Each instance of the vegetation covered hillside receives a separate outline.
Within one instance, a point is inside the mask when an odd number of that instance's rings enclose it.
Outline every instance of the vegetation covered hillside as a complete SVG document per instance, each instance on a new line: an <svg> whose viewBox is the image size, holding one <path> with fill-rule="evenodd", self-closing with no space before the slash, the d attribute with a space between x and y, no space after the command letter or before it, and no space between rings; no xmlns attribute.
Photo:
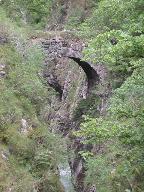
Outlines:
<svg viewBox="0 0 144 192"><path fill-rule="evenodd" d="M30 0L1 0L0 3L0 192L66 192L60 180L58 167L62 162L66 151L61 136L53 133L51 125L50 118L57 117L58 120L52 119L54 128L59 126L54 124L56 122L63 131L67 122L66 132L61 132L71 140L66 144L69 152L69 162L72 158L70 165L73 183L75 182L76 175L78 175L77 185L85 185L82 187L75 187L77 192L144 192L144 0ZM50 87L42 76L42 68L44 61L44 55L40 46L32 45L31 38L39 34L40 39L44 34L46 30L51 30L50 34L56 33L59 37L61 32L73 33L78 43L80 40L86 43L83 53L82 61L89 62L96 66L100 65L107 70L108 78L102 85L99 80L95 87L87 94L87 83L83 81L84 77L79 66L75 67L74 62L69 65L66 65L67 60L62 60L58 64L56 59L48 69L49 73L52 68L54 74L58 74L59 78L62 82L62 95L64 89L66 99L62 101L63 97L56 100L56 92ZM85 87L83 99L77 99L83 87ZM64 65L74 69L64 71ZM106 102L101 112L102 101ZM50 109L50 101L54 107ZM108 93L104 92L107 85ZM73 77L73 85L71 79L66 77ZM52 67L56 63L56 70ZM67 118L71 116L71 121Z"/></svg>
<svg viewBox="0 0 144 192"><path fill-rule="evenodd" d="M3 192L9 191L18 192L43 191L56 192L63 191L62 183L59 180L59 174L57 170L57 166L61 159L61 155L62 145L61 138L56 136L49 132L48 126L45 121L43 111L48 102L48 98L52 94L51 90L44 86L44 83L40 74L42 69L43 57L42 51L37 47L32 45L27 41L28 37L25 28L19 27L7 17L3 9L0 9L0 191Z"/></svg>
<svg viewBox="0 0 144 192"><path fill-rule="evenodd" d="M81 34L85 36L90 42L88 47L85 51L85 55L84 59L89 60L95 63L101 63L107 67L110 73L110 79L112 87L112 94L108 101L107 114L99 117L85 115L85 121L81 125L81 130L75 134L85 138L84 143L86 143L98 146L100 148L93 153L82 152L83 156L86 160L86 169L87 167L86 182L91 183L96 185L99 192L119 191L136 192L144 191L144 154L143 152L144 144L143 140L144 136L144 11L144 0L102 0L97 2L90 17L80 26Z"/></svg>

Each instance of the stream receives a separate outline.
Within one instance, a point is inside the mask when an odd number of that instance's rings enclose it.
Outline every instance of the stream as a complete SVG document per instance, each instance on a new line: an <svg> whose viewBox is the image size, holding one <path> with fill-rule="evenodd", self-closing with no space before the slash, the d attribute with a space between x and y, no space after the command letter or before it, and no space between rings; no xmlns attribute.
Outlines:
<svg viewBox="0 0 144 192"><path fill-rule="evenodd" d="M66 192L74 192L73 183L72 185L71 176L71 171L69 165L68 164L64 166L59 166L60 176L60 180L64 187L65 191Z"/></svg>

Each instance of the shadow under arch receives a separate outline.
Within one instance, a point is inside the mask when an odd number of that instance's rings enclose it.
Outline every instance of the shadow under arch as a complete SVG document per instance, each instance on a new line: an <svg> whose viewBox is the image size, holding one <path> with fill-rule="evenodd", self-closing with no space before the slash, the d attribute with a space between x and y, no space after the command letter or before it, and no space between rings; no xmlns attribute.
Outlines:
<svg viewBox="0 0 144 192"><path fill-rule="evenodd" d="M89 63L81 60L80 58L70 57L69 58L73 60L82 68L86 75L88 83L88 92L96 85L97 85L100 80L99 81L99 76L96 71L97 70L93 69Z"/></svg>

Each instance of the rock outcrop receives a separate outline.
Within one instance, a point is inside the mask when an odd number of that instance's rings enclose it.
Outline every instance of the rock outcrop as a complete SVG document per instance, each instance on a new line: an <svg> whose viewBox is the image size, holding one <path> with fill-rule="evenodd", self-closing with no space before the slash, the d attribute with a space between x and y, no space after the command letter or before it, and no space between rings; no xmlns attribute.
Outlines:
<svg viewBox="0 0 144 192"><path fill-rule="evenodd" d="M6 72L5 71L6 65L4 64L0 64L0 78L2 78L6 76Z"/></svg>

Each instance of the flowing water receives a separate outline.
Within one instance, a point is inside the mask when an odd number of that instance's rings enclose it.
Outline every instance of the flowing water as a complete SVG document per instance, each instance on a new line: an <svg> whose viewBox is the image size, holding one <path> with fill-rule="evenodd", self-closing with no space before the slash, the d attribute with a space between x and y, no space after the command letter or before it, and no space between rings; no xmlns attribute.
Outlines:
<svg viewBox="0 0 144 192"><path fill-rule="evenodd" d="M71 171L69 165L65 165L67 166L59 166L60 176L61 183L63 184L65 191L66 192L74 192L74 190L71 179Z"/></svg>

